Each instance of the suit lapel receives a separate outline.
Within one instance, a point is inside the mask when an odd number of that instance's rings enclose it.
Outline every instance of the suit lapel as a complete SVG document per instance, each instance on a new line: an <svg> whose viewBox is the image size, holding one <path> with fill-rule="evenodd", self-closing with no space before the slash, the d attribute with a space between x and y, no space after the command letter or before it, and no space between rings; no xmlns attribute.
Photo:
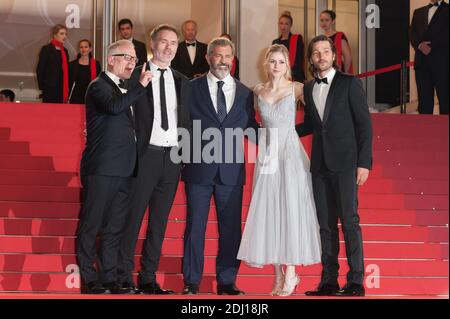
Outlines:
<svg viewBox="0 0 450 319"><path fill-rule="evenodd" d="M317 107L314 100L313 95L313 91L315 82L313 81L311 81L306 84L305 91L307 95L307 99L310 101L310 105L307 105L307 107L310 107L313 114L318 123L322 124L322 121L318 112Z"/></svg>
<svg viewBox="0 0 450 319"><path fill-rule="evenodd" d="M186 65L192 65L192 63L190 59L189 51L188 51L186 42L182 42L181 48L178 48L182 50L182 54L183 58L185 61L184 63L189 63Z"/></svg>
<svg viewBox="0 0 450 319"><path fill-rule="evenodd" d="M198 61L201 61L201 50L199 50L199 44L197 40L196 44L196 48L195 46L196 52L194 60L193 66L196 66Z"/></svg>
<svg viewBox="0 0 450 319"><path fill-rule="evenodd" d="M330 113L332 106L335 90L337 84L339 80L340 75L341 75L339 71L337 71L334 78L329 91L329 95L328 93L325 109L324 112L323 124L325 124L330 114Z"/></svg>
<svg viewBox="0 0 450 319"><path fill-rule="evenodd" d="M102 73L101 76L103 79L113 87L117 95L121 95L123 94L122 92L116 84L106 73ZM131 106L127 109L126 114L132 124L132 127L135 128L134 113L134 109L133 112L131 111L132 105L129 105Z"/></svg>
<svg viewBox="0 0 450 319"><path fill-rule="evenodd" d="M180 76L171 68L174 79L176 92L177 102L177 112L178 126L180 125L181 117L181 108L180 106L182 101L181 100L181 92L182 80Z"/></svg>
<svg viewBox="0 0 450 319"><path fill-rule="evenodd" d="M433 17L428 26L428 28L431 28L433 24L435 24L441 12L443 11L445 4L443 1L436 11ZM428 21L428 16L427 18L427 23Z"/></svg>

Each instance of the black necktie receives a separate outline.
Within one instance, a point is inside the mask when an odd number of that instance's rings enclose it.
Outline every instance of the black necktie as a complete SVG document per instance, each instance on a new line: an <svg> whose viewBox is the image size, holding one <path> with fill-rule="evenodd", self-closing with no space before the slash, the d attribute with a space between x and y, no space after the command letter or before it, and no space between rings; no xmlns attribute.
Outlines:
<svg viewBox="0 0 450 319"><path fill-rule="evenodd" d="M127 82L125 80L119 79L119 88L123 89L127 89Z"/></svg>
<svg viewBox="0 0 450 319"><path fill-rule="evenodd" d="M164 69L159 69L157 70L161 72L160 81L160 95L161 115L161 128L166 132L169 128L168 121L167 108L166 101L165 86L164 73L168 70Z"/></svg>
<svg viewBox="0 0 450 319"><path fill-rule="evenodd" d="M218 84L217 101L217 114L220 121L222 123L225 119L227 115L227 111L225 95L223 91L223 87L225 83L222 81L218 81L217 84Z"/></svg>
<svg viewBox="0 0 450 319"><path fill-rule="evenodd" d="M189 46L195 47L196 46L196 42L192 42L194 43L186 43L187 47L191 47Z"/></svg>
<svg viewBox="0 0 450 319"><path fill-rule="evenodd" d="M315 78L316 83L318 84L325 83L323 84L328 84L328 79L326 78L321 79L319 78Z"/></svg>
<svg viewBox="0 0 450 319"><path fill-rule="evenodd" d="M439 2L437 2L433 4L431 3L427 6L430 8L432 8L434 6L439 7Z"/></svg>

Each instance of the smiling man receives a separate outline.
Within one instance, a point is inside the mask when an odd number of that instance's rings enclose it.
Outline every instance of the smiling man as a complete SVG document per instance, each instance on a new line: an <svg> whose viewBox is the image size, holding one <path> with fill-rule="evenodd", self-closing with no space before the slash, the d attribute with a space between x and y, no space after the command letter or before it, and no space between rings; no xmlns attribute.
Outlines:
<svg viewBox="0 0 450 319"><path fill-rule="evenodd" d="M332 40L323 34L311 40L307 53L311 73L316 79L307 83L304 88L305 102L305 121L296 127L298 134L302 137L313 133L311 164L312 181L322 244L322 270L321 282L317 290L305 292L307 296L365 296L363 244L358 208L358 188L364 185L369 177L369 172L372 168L372 125L366 97L361 80L354 76L345 74L337 70L336 59L336 49ZM339 269L338 257L339 253L339 235L338 224L341 220L349 266L346 285L341 291L338 283Z"/></svg>
<svg viewBox="0 0 450 319"><path fill-rule="evenodd" d="M153 75L152 84L147 87L146 93L137 103L136 113L139 165L139 170L133 186L133 190L129 210L129 215L121 245L119 263L119 275L123 291L128 293L163 294L172 294L174 291L162 289L156 281L156 273L160 260L162 245L169 215L175 196L180 178L181 164L172 161L171 152L178 150L178 128L188 128L190 125L188 108L186 99L189 91L189 80L170 66L178 47L178 33L174 26L166 25L160 25L151 32L151 45L153 57L143 68L148 68ZM132 276L136 243L144 215L148 206L150 217L141 260L141 269L138 279L139 291L135 288ZM136 83L141 70L136 70L131 81L132 85Z"/></svg>
<svg viewBox="0 0 450 319"><path fill-rule="evenodd" d="M138 98L145 95L145 88L151 80L152 76L150 72L142 71L134 88L127 90L122 87L123 82L131 77L136 64L136 54L132 43L125 39L109 45L107 55L107 71L100 74L98 78L91 83L86 93L86 110L87 140L81 163L81 174L84 202L77 237L77 257L83 284L82 293L93 294L120 293L120 288L117 284L117 258L122 230L126 219L128 198L131 188L131 181L136 169L136 141L133 117L133 106ZM96 250L96 239L98 235L100 238L98 254ZM97 255L98 270L93 266Z"/></svg>
<svg viewBox="0 0 450 319"><path fill-rule="evenodd" d="M183 294L198 294L203 273L205 235L211 199L214 195L219 227L219 249L216 263L217 293L221 295L244 295L242 291L237 288L235 284L240 263L237 256L241 238L241 219L243 188L245 181L245 165L239 161L239 152L243 155L243 145L241 140L233 140L233 146L225 150L236 150L236 154L221 154L222 146L214 147L211 156L220 160L211 163L204 158L198 163L191 163L186 165L183 171L188 206L187 210L187 222L184 240L184 248L183 271L185 286ZM234 44L226 38L216 38L209 44L206 58L210 67L209 73L191 82L192 89L189 101L191 120L201 122L201 136L208 135L213 130L221 133L217 141L212 135L212 140L192 141L191 146L201 142L202 155L210 144L221 145L226 145L226 130L254 128L255 134L259 128L255 118L255 111L253 105L253 92L230 75L234 54ZM232 162L225 162L228 158L232 158Z"/></svg>

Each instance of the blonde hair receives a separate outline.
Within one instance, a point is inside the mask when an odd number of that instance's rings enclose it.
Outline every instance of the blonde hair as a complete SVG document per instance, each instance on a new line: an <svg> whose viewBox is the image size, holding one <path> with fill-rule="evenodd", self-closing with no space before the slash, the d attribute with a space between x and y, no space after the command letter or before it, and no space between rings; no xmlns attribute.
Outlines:
<svg viewBox="0 0 450 319"><path fill-rule="evenodd" d="M52 29L52 38L56 35L57 35L60 30L66 30L66 32L68 31L67 27L61 24L59 24L55 25Z"/></svg>
<svg viewBox="0 0 450 319"><path fill-rule="evenodd" d="M267 67L269 63L269 59L272 54L275 53L281 53L285 59L286 61L287 72L284 76L287 80L292 81L292 73L290 63L289 52L287 48L283 45L278 44L274 44L266 52L264 65L266 72L269 78L270 78Z"/></svg>
<svg viewBox="0 0 450 319"><path fill-rule="evenodd" d="M294 22L293 18L290 11L283 11L279 18L280 21L283 18L285 18L289 20L291 25L292 26Z"/></svg>

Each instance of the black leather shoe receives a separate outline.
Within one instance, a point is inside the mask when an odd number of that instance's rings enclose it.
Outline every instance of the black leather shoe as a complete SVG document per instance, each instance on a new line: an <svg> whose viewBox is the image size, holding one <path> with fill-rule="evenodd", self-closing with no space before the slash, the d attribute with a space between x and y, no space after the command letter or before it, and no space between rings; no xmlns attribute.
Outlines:
<svg viewBox="0 0 450 319"><path fill-rule="evenodd" d="M140 286L139 285L139 290L142 291L143 294L162 295L169 295L174 294L174 291L170 290L165 290L160 287L158 283L154 282L155 283L150 283Z"/></svg>
<svg viewBox="0 0 450 319"><path fill-rule="evenodd" d="M199 286L194 284L186 284L183 290L182 294L185 295L194 295L198 294Z"/></svg>
<svg viewBox="0 0 450 319"><path fill-rule="evenodd" d="M135 283L124 282L126 283L122 283L120 288L120 292L119 294L131 295L136 294L142 294L142 291L137 288L134 284Z"/></svg>
<svg viewBox="0 0 450 319"><path fill-rule="evenodd" d="M217 288L217 294L220 295L235 295L233 296L242 295L240 296L245 295L245 293L237 288L234 284L230 284L232 285L218 285Z"/></svg>
<svg viewBox="0 0 450 319"><path fill-rule="evenodd" d="M111 294L121 294L121 284L117 282L113 282L109 283L102 284L106 289L110 291Z"/></svg>
<svg viewBox="0 0 450 319"><path fill-rule="evenodd" d="M81 293L84 294L93 294L97 295L104 294L111 294L111 291L105 287L100 283L96 281L97 282L93 282L86 284L87 285L81 287Z"/></svg>
<svg viewBox="0 0 450 319"><path fill-rule="evenodd" d="M336 292L335 296L346 297L364 297L365 295L365 290L363 286L359 284L357 284L351 283L353 284L346 285L343 289Z"/></svg>
<svg viewBox="0 0 450 319"><path fill-rule="evenodd" d="M335 295L340 289L341 288L337 285L338 286L332 285L326 285L319 287L317 290L313 291L308 291L304 294L307 296L335 296Z"/></svg>

